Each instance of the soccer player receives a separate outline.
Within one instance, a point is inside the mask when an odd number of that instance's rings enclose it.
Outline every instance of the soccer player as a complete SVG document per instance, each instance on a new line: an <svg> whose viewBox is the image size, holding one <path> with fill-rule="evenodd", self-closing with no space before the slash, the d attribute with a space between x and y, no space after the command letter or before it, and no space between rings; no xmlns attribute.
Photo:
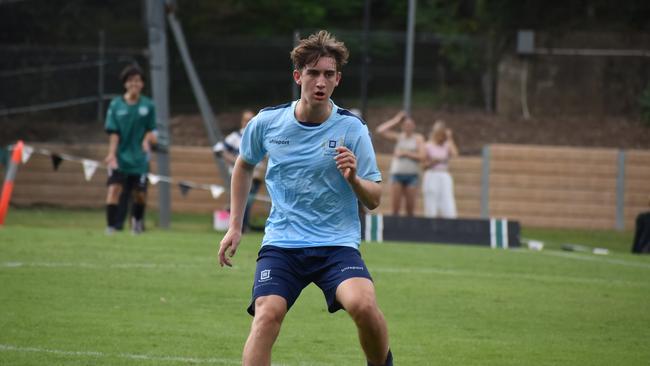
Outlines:
<svg viewBox="0 0 650 366"><path fill-rule="evenodd" d="M361 345L369 365L392 365L386 321L376 302L375 290L371 277L358 249L360 242L360 224L358 212L358 201L372 210L380 204L381 178L367 126L360 118L334 104L330 97L341 78L341 68L347 62L348 51L344 44L323 30L300 41L290 54L294 65L293 78L301 88L301 98L293 102L261 110L245 129L239 155L232 174L231 213L229 229L220 243L219 254L220 265L232 266L231 260L241 240L243 214L255 164L268 154L269 158L265 184L273 202L258 257L249 312L254 318L243 352L243 366L270 365L272 347L279 333L284 316L296 300L303 288L313 282L323 291L330 313L344 308L356 324Z"/></svg>
<svg viewBox="0 0 650 366"><path fill-rule="evenodd" d="M131 228L134 234L142 233L144 229L144 214L146 201L147 179L149 164L148 158L151 148L151 144L156 140L154 132L156 125L155 110L153 102L141 93L144 86L143 72L137 65L129 65L122 72L120 77L126 92L121 96L114 98L109 105L105 125L105 129L109 136L109 151L105 161L109 168L110 172L107 182L108 189L106 201L107 223L106 234L112 234L122 226L118 205L122 191L133 192L133 204L131 210L132 219Z"/></svg>

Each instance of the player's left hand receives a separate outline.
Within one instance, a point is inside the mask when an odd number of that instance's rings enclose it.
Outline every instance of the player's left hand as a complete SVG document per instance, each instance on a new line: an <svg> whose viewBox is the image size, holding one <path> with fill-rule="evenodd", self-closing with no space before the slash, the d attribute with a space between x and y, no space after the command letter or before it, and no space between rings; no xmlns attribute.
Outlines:
<svg viewBox="0 0 650 366"><path fill-rule="evenodd" d="M337 164L337 168L348 182L354 183L357 175L357 164L356 157L351 150L344 146L340 146L335 149L338 153L334 158Z"/></svg>

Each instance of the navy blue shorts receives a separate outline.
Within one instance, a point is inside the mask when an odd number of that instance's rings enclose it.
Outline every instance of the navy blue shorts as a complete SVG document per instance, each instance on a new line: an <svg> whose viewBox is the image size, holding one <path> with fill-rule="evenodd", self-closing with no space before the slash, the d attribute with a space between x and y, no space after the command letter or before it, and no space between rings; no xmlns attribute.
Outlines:
<svg viewBox="0 0 650 366"><path fill-rule="evenodd" d="M255 301L259 296L276 295L286 298L288 311L305 287L313 282L323 291L330 314L342 309L341 305L336 299L336 289L345 280L358 277L372 279L368 270L358 250L350 247L335 246L287 249L269 245L265 245L259 250L252 294L252 300L247 310L249 314L254 316L255 310Z"/></svg>

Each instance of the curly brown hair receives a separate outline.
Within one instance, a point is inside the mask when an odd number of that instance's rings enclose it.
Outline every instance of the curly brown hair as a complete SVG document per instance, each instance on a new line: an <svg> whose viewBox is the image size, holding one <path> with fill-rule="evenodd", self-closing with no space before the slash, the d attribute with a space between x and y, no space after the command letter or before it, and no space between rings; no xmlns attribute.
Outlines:
<svg viewBox="0 0 650 366"><path fill-rule="evenodd" d="M340 71L343 65L347 63L349 55L349 51L343 42L339 41L327 31L321 30L300 41L296 47L291 51L290 56L296 70L301 70L306 66L316 63L322 57L331 57L335 59L337 67L337 71Z"/></svg>

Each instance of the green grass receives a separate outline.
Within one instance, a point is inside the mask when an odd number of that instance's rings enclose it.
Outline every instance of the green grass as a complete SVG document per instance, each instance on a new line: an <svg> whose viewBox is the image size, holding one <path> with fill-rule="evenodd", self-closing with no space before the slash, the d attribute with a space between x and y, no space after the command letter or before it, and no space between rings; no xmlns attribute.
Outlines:
<svg viewBox="0 0 650 366"><path fill-rule="evenodd" d="M261 234L246 235L230 270L217 267L216 255L220 234L211 231L209 215L178 215L173 218L173 230L154 229L155 217L150 214L148 233L135 237L127 233L104 236L102 211L81 211L13 209L0 233L0 365L236 365L252 319L245 313ZM650 357L650 311L650 257L628 255L630 233L525 229L523 236L545 241L551 249L565 242L609 247L613 253L607 256L556 251L498 250L466 246L383 243L362 245L362 253L376 281L378 300L389 324L391 343L397 365L646 365ZM364 365L354 326L344 311L328 315L321 292L312 285L306 289L286 318L274 351L274 365Z"/></svg>

